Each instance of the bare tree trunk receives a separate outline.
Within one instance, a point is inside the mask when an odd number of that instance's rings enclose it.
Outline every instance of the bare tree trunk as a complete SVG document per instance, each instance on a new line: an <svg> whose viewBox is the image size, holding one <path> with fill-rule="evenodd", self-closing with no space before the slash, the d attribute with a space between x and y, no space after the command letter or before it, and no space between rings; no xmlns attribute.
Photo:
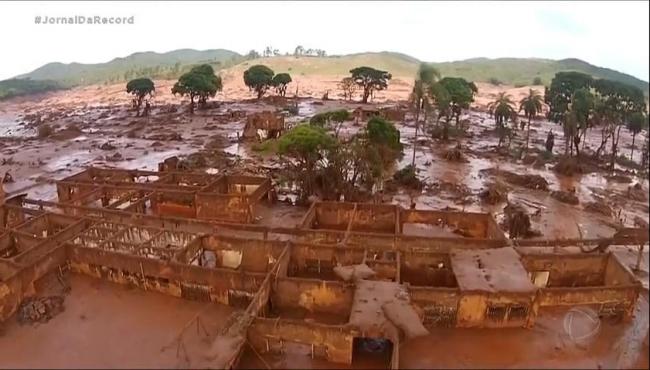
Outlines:
<svg viewBox="0 0 650 370"><path fill-rule="evenodd" d="M418 100L417 105L415 120L415 133L413 145L413 152L411 165L414 169L415 167L415 161L417 144L418 134L419 123L420 107L420 103Z"/></svg>
<svg viewBox="0 0 650 370"><path fill-rule="evenodd" d="M633 133L633 139L632 143L631 152L630 160L633 161L634 161L633 157L634 151L635 139L636 133Z"/></svg>
<svg viewBox="0 0 650 370"><path fill-rule="evenodd" d="M527 154L529 145L530 127L531 121L531 116L528 117L527 129L526 142L525 151Z"/></svg>
<svg viewBox="0 0 650 370"><path fill-rule="evenodd" d="M620 138L620 131L623 125L619 125L617 129L614 131L612 139L612 150L610 162L610 170L614 170L615 166L617 152L617 148L618 142Z"/></svg>

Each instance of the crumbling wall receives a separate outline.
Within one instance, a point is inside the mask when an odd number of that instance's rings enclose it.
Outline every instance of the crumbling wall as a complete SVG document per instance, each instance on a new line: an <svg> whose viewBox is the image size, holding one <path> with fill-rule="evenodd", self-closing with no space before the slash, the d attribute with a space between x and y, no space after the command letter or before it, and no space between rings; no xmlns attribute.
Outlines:
<svg viewBox="0 0 650 370"><path fill-rule="evenodd" d="M196 194L196 217L200 219L215 220L227 220L233 222L246 223L251 222L253 216L251 208L245 196L203 193Z"/></svg>
<svg viewBox="0 0 650 370"><path fill-rule="evenodd" d="M70 245L68 248L70 256L70 264L73 271L109 280L117 283L137 286L143 289L155 290L165 294L192 299L208 301L240 306L247 305L254 294L259 288L266 275L251 273L243 274L239 272L227 269L206 268L146 258L90 248L80 247Z"/></svg>
<svg viewBox="0 0 650 370"><path fill-rule="evenodd" d="M338 262L343 265L347 265L359 263L363 260L365 250L356 248L341 248L333 246L318 245L299 242L292 242L291 255L288 271L290 276L305 276L313 275L312 277L329 280L340 280L333 274L333 269Z"/></svg>
<svg viewBox="0 0 650 370"><path fill-rule="evenodd" d="M393 234L396 232L396 224L397 210L396 206L364 204L356 204L356 210L353 215L351 230L365 232L379 232Z"/></svg>
<svg viewBox="0 0 650 370"><path fill-rule="evenodd" d="M318 312L340 316L345 318L349 317L351 307L354 294L354 286L343 282L323 281L311 279L289 278L282 278L278 277L272 291L271 298L272 305L280 310L285 309L302 309L312 312Z"/></svg>
<svg viewBox="0 0 650 370"><path fill-rule="evenodd" d="M522 264L529 273L533 273L546 271L549 273L547 287L573 287L600 286L604 285L605 269L607 265L608 255L596 254L553 254L523 253L521 257Z"/></svg>
<svg viewBox="0 0 650 370"><path fill-rule="evenodd" d="M256 138L257 134L257 130L267 130L269 138L278 138L283 131L285 127L283 115L270 111L263 111L261 112L256 112L248 115L246 123L243 132L243 137L247 139Z"/></svg>
<svg viewBox="0 0 650 370"><path fill-rule="evenodd" d="M457 319L457 327L486 327L490 328L499 327L524 327L531 326L534 321L535 313L533 307L535 294L498 292L494 293L462 291L458 306Z"/></svg>
<svg viewBox="0 0 650 370"><path fill-rule="evenodd" d="M627 320L633 315L635 305L641 289L639 285L629 285L627 286L619 286L609 287L605 286L593 287L569 288L562 287L554 288L542 288L538 293L537 302L540 307L551 306L566 306L597 305L600 315L620 315Z"/></svg>
<svg viewBox="0 0 650 370"><path fill-rule="evenodd" d="M458 231L460 235L471 238L475 238L486 239L494 237L494 230L490 229L491 235L488 232L488 221L490 217L488 214L459 212L420 210L401 209L399 217L400 225L400 233L405 223L411 223L447 226Z"/></svg>
<svg viewBox="0 0 650 370"><path fill-rule="evenodd" d="M346 230L354 212L354 205L350 203L342 203L325 202L319 203L314 207L315 216L312 223L308 227L316 229Z"/></svg>
<svg viewBox="0 0 650 370"><path fill-rule="evenodd" d="M418 286L445 287L457 287L457 283L451 266L451 262L448 253L405 252L401 252L400 257L400 274L402 282Z"/></svg>
<svg viewBox="0 0 650 370"><path fill-rule="evenodd" d="M460 297L460 292L458 288L445 288L419 287L409 286L408 289L412 304L416 305L423 314L423 323L427 328L436 327L456 327L457 314Z"/></svg>
<svg viewBox="0 0 650 370"><path fill-rule="evenodd" d="M353 340L357 333L351 328L344 326L328 325L294 320L258 318L254 320L248 331L248 341L258 353L282 352L282 342L290 342L303 344L312 347L316 356L324 356L329 362L348 364L352 364Z"/></svg>
<svg viewBox="0 0 650 370"><path fill-rule="evenodd" d="M10 276L0 280L0 322L7 320L17 309L24 298L35 294L34 283L48 273L56 269L65 264L66 258L65 248L59 247L52 250L48 253L28 266L22 267Z"/></svg>

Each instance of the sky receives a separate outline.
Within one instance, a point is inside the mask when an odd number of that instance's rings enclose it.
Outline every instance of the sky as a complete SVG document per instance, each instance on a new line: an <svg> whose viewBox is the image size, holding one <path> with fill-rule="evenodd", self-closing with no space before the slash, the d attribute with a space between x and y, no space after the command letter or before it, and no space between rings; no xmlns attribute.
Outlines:
<svg viewBox="0 0 650 370"><path fill-rule="evenodd" d="M9 78L35 69L49 62L63 62L98 63L142 51L164 52L182 48L205 49L229 49L243 54L252 49L261 51L268 45L283 52L293 51L296 45L326 50L329 55L373 51L394 51L404 53L425 61L440 62L479 57L530 57L554 59L579 58L592 64L617 70L648 81L649 69L649 2L596 1L472 2L392 2L388 1L368 2L270 2L54 2L0 2L0 79ZM45 17L68 17L77 15L109 17L133 17L133 24L43 24ZM35 24L36 17L41 17L41 24Z"/></svg>

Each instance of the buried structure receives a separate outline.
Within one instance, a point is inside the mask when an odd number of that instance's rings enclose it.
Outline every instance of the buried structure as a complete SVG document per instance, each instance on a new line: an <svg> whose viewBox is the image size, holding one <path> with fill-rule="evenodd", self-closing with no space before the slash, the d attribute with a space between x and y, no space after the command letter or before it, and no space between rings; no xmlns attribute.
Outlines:
<svg viewBox="0 0 650 370"><path fill-rule="evenodd" d="M245 368L252 358L271 368L269 360L302 351L308 361L322 361L323 366L338 364L354 365L363 357L363 367L399 368L400 344L442 328L469 328L532 327L548 307L589 305L602 315L630 319L642 287L630 270L612 252L554 253L543 246L577 245L576 241L532 241L514 246L503 236L490 214L411 210L392 205L323 202L313 204L298 227L273 228L254 224L254 209L271 187L268 179L181 173L91 169L57 182L58 203L15 197L6 200L0 211L0 321L8 321L39 291L40 281L49 275L85 275L206 305L227 307L230 313L217 331L205 333L206 348L199 356L186 348L182 367ZM646 244L647 230L629 229L609 239L579 241L584 244ZM200 322L195 316L181 331L195 325L199 333ZM282 366L303 367L304 363L291 361Z"/></svg>

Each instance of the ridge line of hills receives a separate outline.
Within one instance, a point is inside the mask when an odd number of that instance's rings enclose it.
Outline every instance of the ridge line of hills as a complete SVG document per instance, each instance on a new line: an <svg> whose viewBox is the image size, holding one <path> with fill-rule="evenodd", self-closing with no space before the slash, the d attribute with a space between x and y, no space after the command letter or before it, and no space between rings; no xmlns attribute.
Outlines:
<svg viewBox="0 0 650 370"><path fill-rule="evenodd" d="M125 57L115 58L107 62L94 64L72 63L67 64L56 62L46 64L30 72L0 82L0 99L15 96L81 85L124 82L133 78L146 76L158 79L174 79L198 64L208 63L217 71L237 73L254 64L264 64L277 72L288 72L295 75L345 75L354 67L365 65L388 71L395 77L408 78L414 76L420 61L416 58L402 53L383 51L321 57L284 55L261 58L253 58L225 49L196 50L192 49L180 49L162 53L150 52L137 52ZM473 81L499 83L520 86L532 85L535 78L547 85L558 71L577 71L589 74L597 78L606 78L639 87L647 96L649 88L647 82L630 75L607 68L595 66L587 62L573 58L558 60L535 58L503 58L491 59L478 57L459 61L433 63L444 76L459 76Z"/></svg>

